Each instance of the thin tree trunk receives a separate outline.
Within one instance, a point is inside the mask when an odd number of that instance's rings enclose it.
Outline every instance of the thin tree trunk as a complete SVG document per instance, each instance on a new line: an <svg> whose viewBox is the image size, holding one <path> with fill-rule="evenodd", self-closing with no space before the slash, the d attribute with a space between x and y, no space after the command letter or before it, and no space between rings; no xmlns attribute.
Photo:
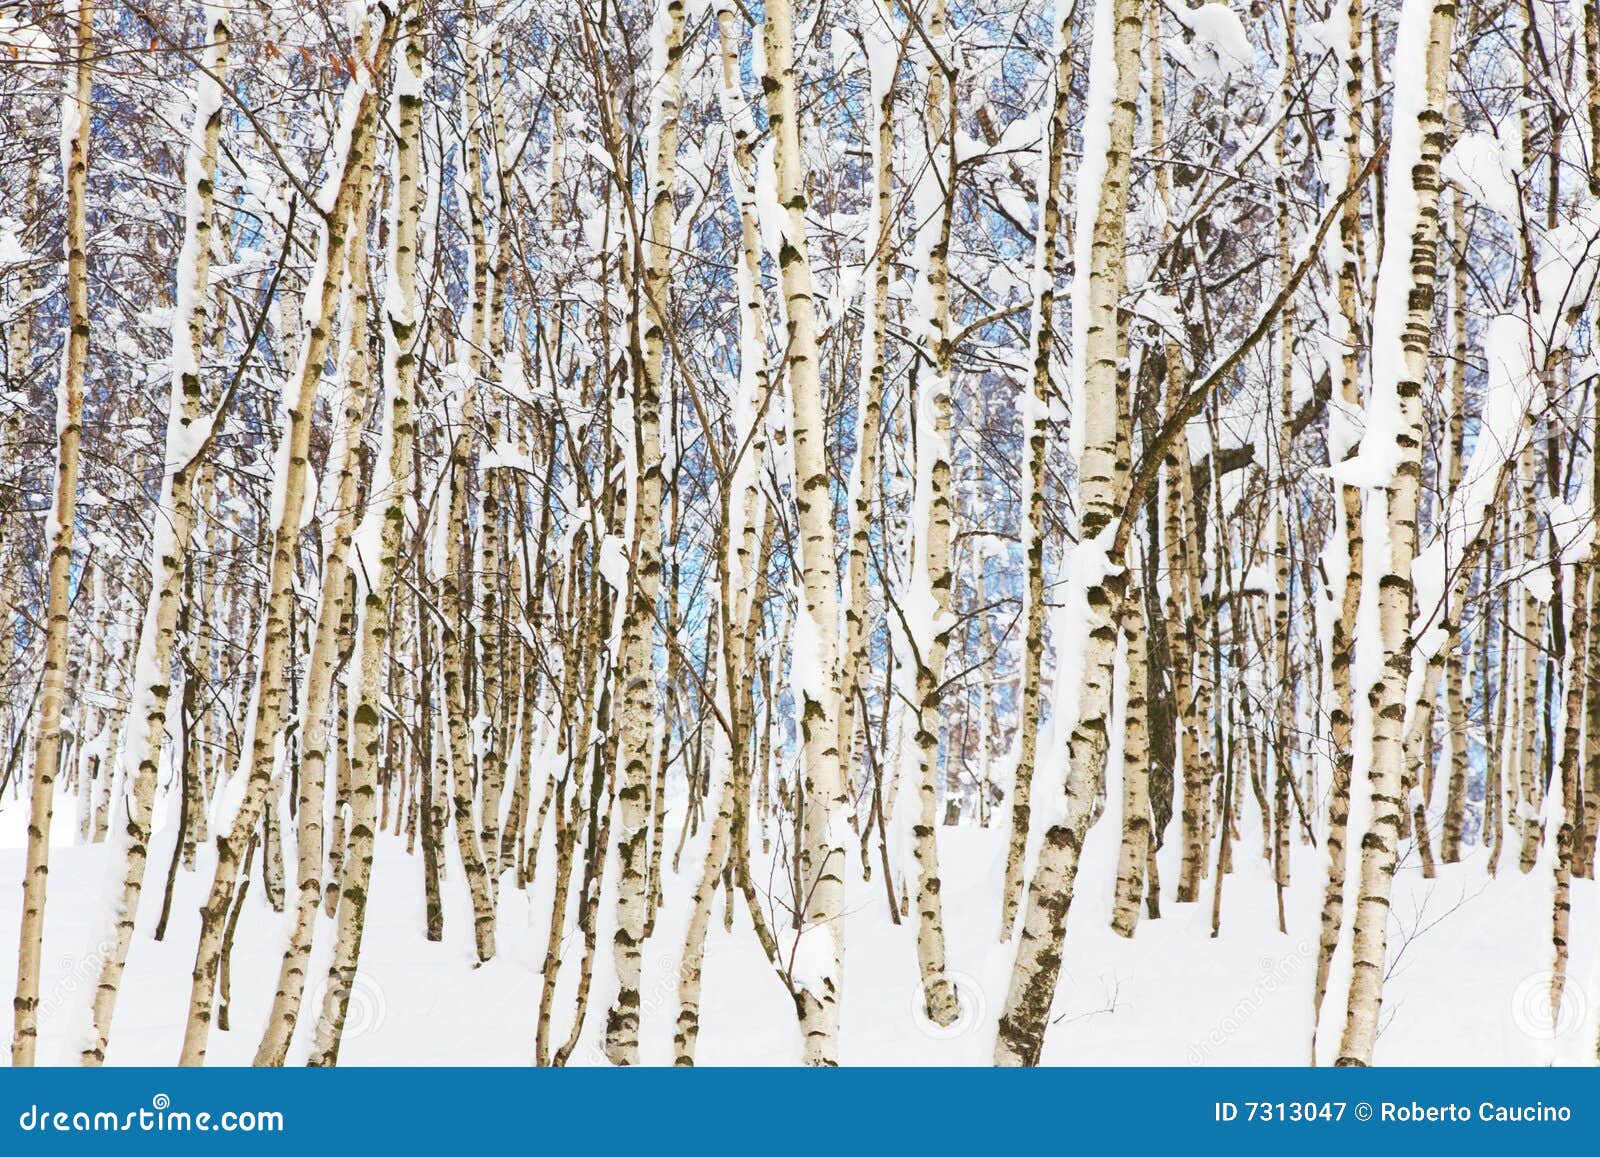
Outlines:
<svg viewBox="0 0 1600 1157"><path fill-rule="evenodd" d="M1277 685L1274 692L1273 754L1274 787L1272 860L1277 896L1279 930L1286 933L1285 895L1290 881L1288 804L1289 788L1294 772L1291 742L1296 691L1290 616L1291 611L1289 519L1286 508L1292 500L1289 458L1293 444L1295 329L1297 316L1292 299L1284 308L1279 321L1279 407L1275 461L1280 475L1274 508L1274 588L1272 604L1273 638L1277 661ZM1287 0L1283 8L1284 35L1280 97L1283 119L1274 137L1274 148L1280 175L1278 179L1277 259L1280 284L1286 285L1292 275L1289 175L1292 170L1286 152L1286 127L1300 73L1296 47L1297 0Z"/></svg>
<svg viewBox="0 0 1600 1157"><path fill-rule="evenodd" d="M1394 443L1362 448L1385 492L1370 491L1369 501L1383 503L1389 543L1380 583L1376 583L1379 636L1384 663L1375 694L1370 778L1370 823L1363 836L1359 892L1353 926L1352 974L1339 1065L1370 1065L1378 1031L1385 966L1390 895L1400 823L1405 689L1410 667L1411 576L1422 475L1422 388L1428 361L1435 288L1439 166L1444 134L1444 105L1455 19L1454 0L1406 0L1401 13L1396 59L1421 63L1413 73L1402 70L1396 79L1396 108L1387 200L1391 244L1380 265L1377 294L1379 302L1407 302L1406 310L1379 308L1375 316L1373 386L1368 405L1369 427Z"/></svg>
<svg viewBox="0 0 1600 1157"><path fill-rule="evenodd" d="M921 225L917 237L913 296L921 305L917 321L920 351L927 361L919 373L915 416L916 462L909 605L901 620L910 642L915 692L912 704L918 765L916 812L912 828L914 857L917 868L917 953L926 1013L936 1025L949 1025L959 1012L956 993L945 975L945 946L937 832L943 668L955 619L952 609L951 537L952 523L950 434L954 351L950 339L949 250L957 193L956 127L958 73L944 0L933 0L924 19L930 49L923 122L928 154L914 191L914 212Z"/></svg>
<svg viewBox="0 0 1600 1157"><path fill-rule="evenodd" d="M839 600L825 424L822 401L816 308L808 244L798 85L794 55L792 0L767 0L763 27L766 92L783 241L777 262L787 321L786 381L791 409L795 498L799 529L798 549L803 592L794 645L802 738L801 782L805 824L799 851L801 922L789 962L807 1064L836 1066L842 977L845 849L843 813L849 797L838 746L837 632ZM824 944L799 946L805 937L824 937Z"/></svg>
<svg viewBox="0 0 1600 1157"><path fill-rule="evenodd" d="M254 1064L282 1066L299 1016L319 903L322 899L324 788L330 733L336 736L345 729L345 713L336 715L330 732L329 706L340 658L341 624L351 612L352 571L349 554L361 500L359 448L370 380L367 350L370 301L367 234L375 167L369 155L356 178L361 184L349 224L347 328L344 359L345 380L339 427L327 470L334 479L333 502L324 526L322 584L314 623L305 692L300 707L297 731L302 745L297 806L297 899L294 919L282 958L276 991ZM402 107L400 116L418 118L415 110ZM397 271L397 277L415 278L413 271ZM401 133L407 132L407 122L401 119Z"/></svg>
<svg viewBox="0 0 1600 1157"><path fill-rule="evenodd" d="M1449 446L1448 492L1453 494L1461 482L1466 400L1467 344L1468 238L1464 194L1458 187L1449 190L1451 213L1451 244L1454 251L1451 288L1451 326ZM1468 720L1463 688L1464 667L1459 616L1452 616L1446 643L1446 695L1450 742L1450 772L1447 780L1439 858L1446 863L1459 862L1467 800L1468 754ZM1449 110L1449 132L1454 139L1461 134L1460 102L1451 100ZM1481 645L1488 646L1481 611L1478 620ZM1464 588L1470 583L1471 568L1459 580Z"/></svg>
<svg viewBox="0 0 1600 1157"><path fill-rule="evenodd" d="M679 971L675 1065L693 1065L697 1044L705 941L718 877L738 872L734 841L745 837L739 819L748 772L751 699L745 678L765 596L770 527L763 533L764 507L760 478L766 435L760 408L767 392L764 301L760 291L760 255L753 149L754 125L744 105L739 80L740 41L736 13L730 0L722 0L717 9L721 68L720 109L731 136L727 172L740 212L740 253L735 279L739 303L740 365L736 397L733 401L735 459L723 487L723 534L719 541L719 655L723 666L716 674L716 709L727 729L724 747L719 729L711 758L720 776L714 791L716 810L713 830L692 905Z"/></svg>
<svg viewBox="0 0 1600 1157"><path fill-rule="evenodd" d="M1064 160L1070 142L1071 24L1076 4L1057 3L1053 22L1055 67L1051 114L1045 137L1039 231L1035 251L1035 297L1031 338L1031 389L1024 408L1022 428L1028 456L1021 504L1021 544L1027 568L1022 619L1024 625L1018 679L1018 723L1011 791L1011 822L1000 904L1000 939L1010 939L1021 902L1026 847L1031 825L1033 778L1037 756L1045 625L1045 487L1048 457L1048 418L1052 386L1051 369L1055 343L1055 279L1059 260Z"/></svg>
<svg viewBox="0 0 1600 1157"><path fill-rule="evenodd" d="M217 836L218 863L202 916L180 1063L193 1066L204 1062L225 922L232 903L241 857L266 803L273 769L273 747L284 718L285 672L289 665L292 588L308 461L313 407L338 301L352 209L361 189L359 177L373 139L377 98L370 79L383 71L392 39L392 16L384 10L381 29L363 40L377 45L369 63L356 70L339 116L347 131L348 152L334 160L321 195L328 209L306 300L316 303L314 317L304 336L294 383L282 399L283 419L275 486L266 610L257 645L256 679L249 706L246 755L237 774L246 776L242 797L226 833Z"/></svg>
<svg viewBox="0 0 1600 1157"><path fill-rule="evenodd" d="M383 375L385 407L382 436L367 508L355 537L358 614L350 753L352 816L349 862L340 894L337 933L310 1063L318 1066L336 1064L360 956L374 845L374 791L379 758L383 663L389 638L390 603L411 486L407 476L411 462L419 316L416 261L421 203L419 184L423 90L423 17L419 6L403 11L403 51L397 58L393 97L396 113L394 208L388 262L392 275L385 304Z"/></svg>
<svg viewBox="0 0 1600 1157"><path fill-rule="evenodd" d="M1038 1064L1062 960L1062 948L1083 841L1105 773L1119 612L1126 581L1113 535L1128 491L1130 467L1121 435L1125 393L1126 328L1117 308L1127 280L1124 250L1130 159L1139 90L1144 0L1097 0L1087 118L1105 118L1104 153L1083 162L1104 167L1095 203L1079 205L1075 343L1082 388L1075 390L1083 441L1079 465L1081 525L1066 600L1084 635L1081 641L1062 637L1057 647L1081 648L1077 714L1066 743L1067 767L1060 799L1051 801L1059 817L1043 834L996 1044L997 1065Z"/></svg>
<svg viewBox="0 0 1600 1157"><path fill-rule="evenodd" d="M471 304L466 364L471 378L464 384L458 427L450 437L447 521L441 532L447 539L439 605L442 618L441 658L445 688L448 747L446 769L458 850L473 909L475 950L481 962L495 955L496 909L474 804L475 694L470 680L476 659L471 619L473 574L463 561L464 541L471 536L470 497L474 489L473 438L480 410L480 372L494 293L490 280L490 261L484 219L478 62L474 42L478 27L476 4L471 0L462 9L464 78L461 88L466 129L462 147L471 247Z"/></svg>
<svg viewBox="0 0 1600 1157"><path fill-rule="evenodd" d="M32 1066L36 1059L42 948L54 789L62 742L61 717L66 690L73 534L76 514L84 388L90 330L88 298L86 186L91 124L91 90L94 54L93 0L76 0L75 20L68 19L75 38L65 47L76 56L61 106L61 158L65 193L67 333L56 391L57 407L55 469L51 507L44 534L49 556L43 672L36 716L29 818L19 942L12 1059L14 1066Z"/></svg>
<svg viewBox="0 0 1600 1157"><path fill-rule="evenodd" d="M633 545L618 678L621 694L617 848L620 866L617 896L617 928L612 945L619 990L607 1015L605 1052L614 1065L637 1065L643 940L646 936L648 869L648 812L657 694L653 640L662 565L662 501L661 398L668 317L682 57L685 14L684 0L663 0L653 31L652 71L655 75L651 129L651 164L643 258L644 287L642 353L637 363L633 404L637 456L633 506Z"/></svg>
<svg viewBox="0 0 1600 1157"><path fill-rule="evenodd" d="M1325 837L1326 868L1313 1006L1320 1025L1332 961L1341 936L1349 859L1348 826L1354 757L1355 696L1351 675L1365 561L1361 489L1343 481L1337 485L1333 527L1322 570L1330 576L1326 596L1338 603L1329 638L1331 777L1327 833ZM1360 306L1361 273L1358 262L1362 232L1360 197L1350 197L1340 213L1337 279L1338 311L1333 335L1341 347L1336 388L1330 403L1327 435L1329 466L1338 466L1356 453L1358 417L1361 405L1359 367L1362 338ZM1360 171L1362 163L1363 70L1362 66L1363 20L1361 0L1332 8L1345 30L1343 77L1345 90L1344 155L1341 170L1348 176Z"/></svg>
<svg viewBox="0 0 1600 1157"><path fill-rule="evenodd" d="M868 57L870 91L868 104L873 190L866 240L866 290L860 344L855 458L850 479L849 502L849 547L846 576L845 637L840 655L838 748L842 767L853 770L856 702L864 673L871 669L868 582L872 506L878 485L882 409L887 363L887 323L893 253L894 110L896 54L891 56L890 18L876 0L864 0L861 35L874 46ZM752 178L749 209L754 212L753 170L745 165ZM724 72L730 68L724 41Z"/></svg>
<svg viewBox="0 0 1600 1157"><path fill-rule="evenodd" d="M1132 583L1122 605L1121 630L1126 643L1127 687L1123 729L1122 806L1122 828L1111 922L1112 930L1125 937L1132 937L1137 924L1151 842L1150 761L1148 718L1148 675L1143 590ZM1135 575L1142 572L1142 565L1130 562L1130 569Z"/></svg>

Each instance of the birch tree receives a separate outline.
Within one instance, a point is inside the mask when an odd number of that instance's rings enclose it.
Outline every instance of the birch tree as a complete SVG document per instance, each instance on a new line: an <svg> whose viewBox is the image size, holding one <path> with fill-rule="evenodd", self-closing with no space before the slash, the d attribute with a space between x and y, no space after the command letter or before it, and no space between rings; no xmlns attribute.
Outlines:
<svg viewBox="0 0 1600 1157"><path fill-rule="evenodd" d="M77 0L64 8L70 37L66 47L72 60L61 100L60 159L65 200L65 275L67 291L67 332L56 386L55 461L52 497L44 533L49 554L46 617L41 679L31 764L33 769L14 1006L12 1061L15 1066L33 1066L36 1058L42 946L56 774L62 743L61 719L65 694L73 541L76 516L85 377L91 326L88 301L86 190L92 115L91 96L95 39L93 0Z"/></svg>
<svg viewBox="0 0 1600 1157"><path fill-rule="evenodd" d="M955 993L945 974L945 947L937 837L941 711L944 661L955 620L952 608L951 400L953 357L950 330L949 250L957 191L955 140L959 76L945 3L934 0L925 13L928 56L924 121L926 163L922 166L912 200L919 223L914 255L920 345L917 407L914 420L917 440L911 571L902 625L908 642L918 763L914 851L917 869L918 956L929 1018L938 1025L949 1024L958 1012Z"/></svg>
<svg viewBox="0 0 1600 1157"><path fill-rule="evenodd" d="M784 366L790 415L802 592L797 618L793 675L800 700L802 786L805 818L799 857L803 899L788 964L808 1065L837 1065L843 952L845 780L841 766L837 728L838 692L836 665L838 605L833 509L823 420L814 287L808 242L791 3L787 0L767 4L763 29L766 69L763 84L774 147L775 193L781 213L778 264L787 338Z"/></svg>
<svg viewBox="0 0 1600 1157"><path fill-rule="evenodd" d="M334 320L348 248L351 209L360 197L360 173L372 144L376 110L376 74L383 68L392 39L393 14L380 6L373 24L371 57L364 59L343 99L336 142L340 150L318 195L317 209L323 218L316 265L307 286L306 299L312 307L294 380L282 400L281 439L274 476L273 537L266 612L257 642L257 679L251 698L245 761L237 773L243 788L227 832L217 837L218 862L202 918L180 1064L204 1062L227 915L233 900L241 862L266 802L273 773L273 749L283 718L294 551L303 507L313 405Z"/></svg>
<svg viewBox="0 0 1600 1157"><path fill-rule="evenodd" d="M1097 0L1091 49L1089 124L1105 123L1103 135L1091 138L1084 165L1094 177L1079 176L1078 261L1074 330L1074 419L1079 430L1080 539L1068 565L1072 575L1067 596L1081 634L1062 644L1083 646L1081 676L1058 675L1077 697L1075 719L1065 743L1066 775L1041 841L996 1044L996 1064L1037 1064L1061 965L1061 949L1083 842L1105 774L1119 603L1124 590L1121 558L1112 555L1107 530L1113 527L1128 487L1126 457L1119 463L1118 429L1127 394L1121 367L1126 351L1126 332L1116 312L1125 283L1123 252L1129 169L1139 85L1144 9L1141 0ZM1058 715L1057 730L1066 729L1066 720Z"/></svg>
<svg viewBox="0 0 1600 1157"><path fill-rule="evenodd" d="M420 172L422 133L424 22L420 6L402 6L396 14L401 30L401 52L396 55L390 102L395 111L393 221L388 252L383 337L383 429L368 506L355 536L359 637L354 665L358 685L350 717L352 798L354 805L351 869L341 888L337 938L316 1029L311 1064L335 1064L358 968L373 858L375 793L383 690L383 658L390 639L390 611L411 482L419 304L417 256L421 207Z"/></svg>
<svg viewBox="0 0 1600 1157"><path fill-rule="evenodd" d="M211 262L216 158L222 115L221 78L226 76L229 29L223 10L208 12L208 44L203 66L196 77L185 169L184 245L178 256L178 283L172 330L172 370L161 494L150 551L152 582L140 629L131 711L136 728L123 747L121 774L126 784L126 824L118 828L118 853L123 865L120 900L114 908L115 928L103 931L99 942L113 945L101 966L91 1010L93 1025L82 1058L85 1064L103 1064L122 974L134 932L148 856L152 805L166 732L174 642L188 551L195 520L194 471L215 424L202 418L204 387L202 371Z"/></svg>
<svg viewBox="0 0 1600 1157"><path fill-rule="evenodd" d="M1370 1065L1377 1035L1388 934L1387 922L1400 819L1405 687L1410 668L1409 627L1421 472L1421 397L1432 329L1438 217L1439 167L1444 134L1444 106L1455 17L1454 3L1407 0L1401 11L1397 57L1424 61L1424 67L1398 76L1387 193L1389 235L1408 241L1387 247L1378 272L1371 395L1367 404L1367 426L1358 460L1372 479L1363 515L1388 544L1382 570L1366 586L1362 598L1376 600L1383 664L1373 701L1372 749L1369 768L1370 818L1363 834L1359 889L1353 921L1352 971L1339 1064Z"/></svg>
<svg viewBox="0 0 1600 1157"><path fill-rule="evenodd" d="M631 487L633 544L618 678L622 701L620 750L618 927L613 945L619 990L607 1018L607 1055L616 1065L638 1062L640 948L645 936L648 861L646 819L655 723L656 686L653 639L661 572L662 465L660 415L674 215L673 190L675 179L685 11L682 0L663 0L652 33L653 88L651 126L645 146L651 151L643 260L642 351L638 361L632 403L635 426L636 485Z"/></svg>

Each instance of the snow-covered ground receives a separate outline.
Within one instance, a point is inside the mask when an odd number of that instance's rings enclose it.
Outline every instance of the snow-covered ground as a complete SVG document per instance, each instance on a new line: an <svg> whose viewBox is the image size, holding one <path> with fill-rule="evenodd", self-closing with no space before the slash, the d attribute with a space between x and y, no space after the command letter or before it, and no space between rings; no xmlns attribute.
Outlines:
<svg viewBox="0 0 1600 1157"><path fill-rule="evenodd" d="M1160 921L1142 921L1131 942L1108 929L1115 834L1105 821L1092 830L1067 936L1065 966L1043 1059L1048 1064L1297 1065L1308 1063L1321 878L1320 851L1297 848L1286 935L1277 930L1271 878L1258 856L1245 850L1225 885L1220 938L1210 936L1211 892L1199 904L1164 903ZM1600 1004L1600 891L1589 881L1574 881L1571 994L1552 1033L1548 1011L1550 879L1544 866L1524 878L1509 855L1494 880L1477 855L1425 882L1414 861L1403 862L1397 880L1378 1064L1399 1065L1592 1063ZM530 1063L548 918L548 883L522 894L507 880L501 891L498 958L478 968L472 955L470 909L459 868L446 876L446 939L434 945L424 939L421 865L394 835L380 837L361 967L341 1056L344 1065ZM963 992L963 1018L941 1030L921 1017L912 924L890 925L881 878L851 880L846 933L843 1063L861 1065L976 1065L988 1063L1011 956L995 942L1003 829L940 828L950 965ZM170 823L157 831L139 924L112 1035L108 1063L166 1065L177 1059L208 862L180 876L165 942L152 941L174 830ZM702 1065L790 1064L800 1056L793 1006L760 950L741 909L726 933L719 895L709 936L699 1053ZM98 960L87 929L101 890L106 847L60 845L53 849L47 915L40 1060L50 1064L75 1062L79 1018ZM253 881L232 957L230 1030L211 1033L210 1064L249 1064L273 990L284 928ZM642 1051L647 1063L671 1063L677 975L691 875L698 872L701 843L691 838L644 956ZM0 804L1 991L13 989L25 805L9 797ZM604 1064L598 1045L609 988L610 922L604 923L588 1022L571 1063ZM564 1040L570 1026L582 939L569 933L552 1038ZM318 928L311 997L316 998L333 927L325 918ZM1163 851L1163 881L1177 880L1176 846ZM71 798L62 797L56 830L70 832ZM310 1020L303 1017L294 1058L304 1055Z"/></svg>

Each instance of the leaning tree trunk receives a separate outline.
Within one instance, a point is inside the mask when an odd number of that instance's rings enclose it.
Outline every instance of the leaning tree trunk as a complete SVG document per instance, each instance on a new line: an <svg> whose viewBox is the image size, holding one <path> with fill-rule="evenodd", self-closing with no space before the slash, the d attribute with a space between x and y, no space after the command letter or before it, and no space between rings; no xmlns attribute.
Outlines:
<svg viewBox="0 0 1600 1157"><path fill-rule="evenodd" d="M349 553L360 502L360 446L370 373L367 351L370 300L366 232L372 197L374 166L369 155L357 177L360 187L347 228L352 235L347 258L348 318L344 357L345 379L337 433L326 470L334 478L333 501L323 526L322 583L311 635L310 656L298 718L301 751L297 805L297 899L271 1008L255 1058L256 1065L283 1065L298 1020L319 905L323 895L323 824L325 809L325 778L330 740L342 733L343 712L336 714L331 728L329 706L341 657L341 625L350 613L351 571Z"/></svg>
<svg viewBox="0 0 1600 1157"><path fill-rule="evenodd" d="M196 77L192 121L185 167L186 196L184 242L178 256L178 285L172 331L173 366L164 458L165 468L150 550L152 585L142 618L130 710L134 723L120 757L126 788L126 820L119 828L115 855L122 861L121 892L114 908L104 915L113 925L93 941L111 946L100 968L91 1010L92 1026L81 1056L84 1065L103 1064L124 966L133 936L148 858L151 818L166 727L174 643L181 605L188 549L196 514L194 484L201 445L196 445L196 433L209 438L211 431L199 425L202 389L201 357L205 342L212 245L213 183L222 114L221 78L226 72L229 29L222 9L213 11L205 66Z"/></svg>
<svg viewBox="0 0 1600 1157"><path fill-rule="evenodd" d="M290 662L292 589L309 453L313 408L340 293L340 271L344 268L351 211L360 191L359 175L373 143L377 98L371 79L383 69L392 40L393 16L383 9L374 58L356 70L341 107L339 140L347 141L347 152L334 158L318 204L325 215L317 258L305 297L316 309L304 334L294 384L282 399L282 434L275 470L266 612L257 643L256 678L248 710L244 752L237 775L245 776L240 802L227 831L217 836L218 862L201 920L180 1064L197 1065L204 1062L223 941L243 856L266 804L273 771L273 748L284 718L285 678Z"/></svg>
<svg viewBox="0 0 1600 1157"><path fill-rule="evenodd" d="M348 866L340 895L335 947L316 1030L311 1064L330 1065L336 1062L359 960L372 859L375 782L378 762L383 660L389 641L390 602L410 493L418 332L417 251L421 203L419 173L422 146L423 58L421 7L410 7L404 18L404 52L397 60L393 100L398 106L395 163L394 212L389 246L383 354L384 412L383 432L367 506L354 544L360 601L350 759L352 818Z"/></svg>

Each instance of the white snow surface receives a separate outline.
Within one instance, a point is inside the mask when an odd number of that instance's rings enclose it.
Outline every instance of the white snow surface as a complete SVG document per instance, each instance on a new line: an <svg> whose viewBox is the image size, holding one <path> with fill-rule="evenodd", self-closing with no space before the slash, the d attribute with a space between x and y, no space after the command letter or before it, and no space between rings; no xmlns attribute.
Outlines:
<svg viewBox="0 0 1600 1157"><path fill-rule="evenodd" d="M1091 828L1067 933L1066 956L1043 1059L1046 1064L1306 1065L1319 911L1321 851L1295 845L1286 934L1277 930L1270 869L1246 842L1225 887L1221 937L1210 939L1210 882L1200 905L1165 902L1161 920L1142 920L1132 941L1107 927L1118 846L1112 814ZM1600 890L1590 880L1573 881L1572 977L1583 1008L1562 1014L1552 1034L1538 998L1549 978L1548 868L1490 878L1477 851L1426 882L1412 857L1397 872L1390 944L1399 961L1388 983L1376 1059L1382 1065L1583 1063L1590 1057L1600 999ZM405 855L403 840L385 832L378 838L365 940L340 1062L350 1065L519 1065L531 1062L551 886L547 872L525 893L502 880L497 958L475 967L467 888L453 862L444 880L445 939L425 941L421 857ZM895 927L886 918L881 880L861 880L858 857L849 857L841 1060L846 1064L975 1065L989 1064L1012 953L996 943L998 892L992 887L1005 853L1005 827L939 829L951 971L963 997L963 1016L949 1029L933 1027L920 1013L913 921ZM110 1065L174 1064L182 1036L190 967L214 854L206 850L195 873L180 872L165 941L151 939L176 829L175 800L158 805L150 875L107 1058ZM798 1064L801 1048L791 999L768 965L741 908L725 933L718 899L708 936L698 1061L712 1065ZM40 1059L49 1064L76 1061L70 1010L95 975L98 957L88 932L108 845L70 846L73 824L57 823L45 936ZM209 1058L214 1065L249 1065L270 1003L281 949L281 926L258 887L250 889L232 958L232 1031L212 1031ZM671 1063L679 955L705 828L664 883L666 899L655 933L644 945L642 1056L650 1065ZM0 804L0 880L21 876L26 806L9 795ZM568 939L552 1035L566 1036L582 940ZM572 1064L602 1065L603 1012L592 1007ZM332 922L319 914L307 1000L320 995L332 939ZM20 888L0 888L0 922L15 924ZM1162 879L1177 879L1179 843L1174 837L1161 852ZM15 960L0 956L0 987L13 985ZM599 963L608 967L610 929L602 925ZM71 816L75 801L63 790L57 815ZM1248 801L1240 829L1260 830ZM303 1055L309 1017L290 1056Z"/></svg>

